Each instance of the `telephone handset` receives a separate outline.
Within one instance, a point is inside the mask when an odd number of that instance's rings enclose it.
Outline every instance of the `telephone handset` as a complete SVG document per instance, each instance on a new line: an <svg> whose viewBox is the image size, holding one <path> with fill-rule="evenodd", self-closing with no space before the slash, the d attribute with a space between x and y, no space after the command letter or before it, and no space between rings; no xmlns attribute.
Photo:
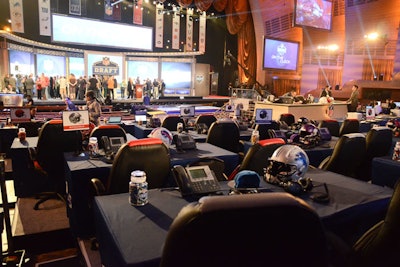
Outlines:
<svg viewBox="0 0 400 267"><path fill-rule="evenodd" d="M108 137L109 136L102 136L101 138L101 142L102 141L105 154L106 155L108 155L112 153L112 150L110 141Z"/></svg>
<svg viewBox="0 0 400 267"><path fill-rule="evenodd" d="M215 193L221 189L220 185L217 179L212 171L208 165L185 167L176 164L173 168L173 174L176 182L180 189L182 196L195 195L205 195L211 193Z"/></svg>
<svg viewBox="0 0 400 267"><path fill-rule="evenodd" d="M101 140L103 144L104 151L106 156L112 155L117 153L120 147L125 143L125 139L122 137L113 137L103 136L102 135Z"/></svg>

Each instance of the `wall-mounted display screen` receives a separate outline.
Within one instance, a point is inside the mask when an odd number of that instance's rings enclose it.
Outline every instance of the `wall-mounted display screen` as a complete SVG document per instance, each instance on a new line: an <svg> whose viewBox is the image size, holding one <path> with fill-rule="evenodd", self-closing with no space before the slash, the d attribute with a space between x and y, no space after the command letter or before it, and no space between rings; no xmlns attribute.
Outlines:
<svg viewBox="0 0 400 267"><path fill-rule="evenodd" d="M329 0L295 0L294 24L297 26L304 26L311 27L319 29L327 30L331 30L332 18L332 2Z"/></svg>
<svg viewBox="0 0 400 267"><path fill-rule="evenodd" d="M30 53L26 52L19 51L13 50L9 50L10 73L15 75L17 74L28 75L32 73L35 73L34 68L34 55Z"/></svg>
<svg viewBox="0 0 400 267"><path fill-rule="evenodd" d="M69 57L69 73L73 74L77 77L84 76L85 74L85 69L84 58Z"/></svg>
<svg viewBox="0 0 400 267"><path fill-rule="evenodd" d="M135 26L117 23L112 23L95 20L72 17L56 14L52 14L52 41L57 42L108 47L126 48L132 50L141 50L152 51L153 37L153 30L151 27Z"/></svg>
<svg viewBox="0 0 400 267"><path fill-rule="evenodd" d="M166 89L187 89L191 88L192 74L192 64L184 62L162 62L161 73L161 79L163 79L166 85Z"/></svg>
<svg viewBox="0 0 400 267"><path fill-rule="evenodd" d="M277 39L266 37L264 40L263 69L281 70L296 71L298 66L299 42Z"/></svg>
<svg viewBox="0 0 400 267"><path fill-rule="evenodd" d="M133 60L129 60L131 61L127 61L128 77L130 77L135 81L136 78L139 77L140 82L144 84L144 80L148 78L152 80L153 81L154 79L158 79L158 62L154 61L147 61Z"/></svg>
<svg viewBox="0 0 400 267"><path fill-rule="evenodd" d="M117 80L118 84L122 82L122 77L123 69L122 71L123 61L123 57L119 54L107 53L95 52L85 52L85 56L87 64L87 73L90 78L94 74L101 76L114 76Z"/></svg>
<svg viewBox="0 0 400 267"><path fill-rule="evenodd" d="M43 73L47 76L49 76L66 75L66 61L65 57L59 56L46 55L42 54L37 54L36 58L37 62L37 74L40 75Z"/></svg>

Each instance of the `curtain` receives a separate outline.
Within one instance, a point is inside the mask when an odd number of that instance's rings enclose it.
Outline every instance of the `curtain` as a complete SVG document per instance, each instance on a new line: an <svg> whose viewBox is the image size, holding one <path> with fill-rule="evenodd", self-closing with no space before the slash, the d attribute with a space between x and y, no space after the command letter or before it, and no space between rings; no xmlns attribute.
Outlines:
<svg viewBox="0 0 400 267"><path fill-rule="evenodd" d="M394 65L394 61L391 59L364 59L363 66L362 79L365 80L373 80L375 74L376 78L376 79L385 80L391 80L391 78L393 74Z"/></svg>

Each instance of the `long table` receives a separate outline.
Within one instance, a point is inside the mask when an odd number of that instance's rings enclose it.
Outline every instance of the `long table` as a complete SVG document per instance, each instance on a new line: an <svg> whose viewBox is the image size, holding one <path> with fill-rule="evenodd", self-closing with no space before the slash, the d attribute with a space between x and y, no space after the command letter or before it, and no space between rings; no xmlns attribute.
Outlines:
<svg viewBox="0 0 400 267"><path fill-rule="evenodd" d="M107 180L112 166L113 165L102 160L91 160L86 152L83 157L77 157L72 153L65 153L64 155L66 160L67 168L66 176L68 200L67 212L69 219L72 233L77 237L90 237L94 235L93 218L90 207L92 206L92 196L89 189L90 179L95 177L100 179L104 184ZM239 155L208 143L197 143L197 149L180 152L174 146L170 147L171 167L175 165L185 165L198 159L204 157L216 157L225 161L225 173L230 173L239 163Z"/></svg>
<svg viewBox="0 0 400 267"><path fill-rule="evenodd" d="M160 259L163 245L170 225L180 210L190 202L181 197L179 192L175 190L156 189L148 191L149 204L141 207L130 206L128 199L128 194L120 194L95 197L94 208L97 240L99 241L102 264L108 267L158 266ZM306 174L314 181L315 186L312 192L324 192L322 183L326 183L329 189L331 201L327 204L320 204L311 201L308 193L300 197L315 208L326 228L334 232L345 239L354 239L361 235L364 231L383 218L392 193L391 189L378 186L330 172L313 169ZM273 191L283 191L282 187L262 183L264 194ZM225 194L229 192L227 184L223 184ZM293 222L293 227L296 227L296 222Z"/></svg>
<svg viewBox="0 0 400 267"><path fill-rule="evenodd" d="M277 121L280 119L280 115L284 113L290 113L294 115L296 121L301 117L305 117L310 120L314 120L321 121L319 120L329 119L344 120L347 115L347 105L345 102L341 102L335 101L334 103L330 104L310 103L312 104L284 104L276 103L256 102L254 109L261 108L267 108L273 110L272 115L272 119Z"/></svg>

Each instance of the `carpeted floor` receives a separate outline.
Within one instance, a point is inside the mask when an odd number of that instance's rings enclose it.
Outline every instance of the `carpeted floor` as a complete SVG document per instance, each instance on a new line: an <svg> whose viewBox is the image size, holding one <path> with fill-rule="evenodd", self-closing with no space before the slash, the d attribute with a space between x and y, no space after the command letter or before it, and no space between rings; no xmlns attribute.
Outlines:
<svg viewBox="0 0 400 267"><path fill-rule="evenodd" d="M33 210L33 208L38 199L32 198L19 198L16 203L12 223L13 245L14 249L24 249L26 252L27 263L23 266L30 267L77 267L81 266L86 267L102 267L99 252L91 249L91 240L76 240L71 234L69 227L69 221L67 216L65 203L59 200L52 199L45 202L40 205L40 210Z"/></svg>

